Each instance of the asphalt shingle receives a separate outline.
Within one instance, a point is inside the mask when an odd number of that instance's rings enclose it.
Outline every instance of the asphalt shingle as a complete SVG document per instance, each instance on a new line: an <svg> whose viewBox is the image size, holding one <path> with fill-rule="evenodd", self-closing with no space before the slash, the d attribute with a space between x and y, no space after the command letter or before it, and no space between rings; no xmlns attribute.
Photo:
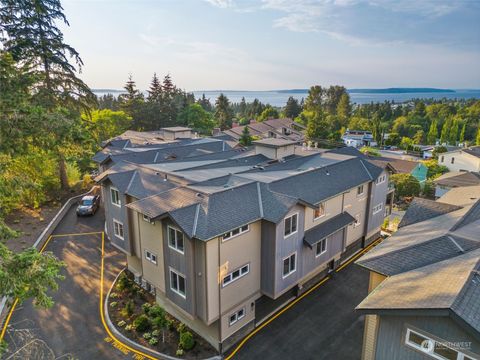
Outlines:
<svg viewBox="0 0 480 360"><path fill-rule="evenodd" d="M410 204L404 216L398 226L399 228L417 223L454 211L461 209L461 206L452 205L436 201L420 198L414 198Z"/></svg>

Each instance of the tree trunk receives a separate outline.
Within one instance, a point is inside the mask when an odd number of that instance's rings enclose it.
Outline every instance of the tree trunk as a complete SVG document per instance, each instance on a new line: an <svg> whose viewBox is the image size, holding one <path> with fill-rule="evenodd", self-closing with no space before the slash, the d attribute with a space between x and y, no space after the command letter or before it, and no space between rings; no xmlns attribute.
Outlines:
<svg viewBox="0 0 480 360"><path fill-rule="evenodd" d="M69 188L68 179L67 175L65 158L64 158L63 154L59 153L58 156L58 165L59 175L61 187L64 191L65 190Z"/></svg>

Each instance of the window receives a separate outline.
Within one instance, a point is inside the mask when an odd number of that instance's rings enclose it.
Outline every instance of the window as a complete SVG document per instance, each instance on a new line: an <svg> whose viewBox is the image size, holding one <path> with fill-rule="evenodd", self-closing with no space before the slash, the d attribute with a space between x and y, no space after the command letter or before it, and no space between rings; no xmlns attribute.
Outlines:
<svg viewBox="0 0 480 360"><path fill-rule="evenodd" d="M145 221L153 224L154 222L151 218L146 215L143 215L143 220Z"/></svg>
<svg viewBox="0 0 480 360"><path fill-rule="evenodd" d="M361 185L357 187L357 196L360 196L364 194L364 185Z"/></svg>
<svg viewBox="0 0 480 360"><path fill-rule="evenodd" d="M157 264L157 256L151 252L147 250L145 250L145 258L149 261L154 264Z"/></svg>
<svg viewBox="0 0 480 360"><path fill-rule="evenodd" d="M231 272L224 277L222 282L224 287L235 281L248 274L249 272L249 264L247 264Z"/></svg>
<svg viewBox="0 0 480 360"><path fill-rule="evenodd" d="M454 164L455 159L453 156L451 159L451 164Z"/></svg>
<svg viewBox="0 0 480 360"><path fill-rule="evenodd" d="M233 231L228 232L223 235L223 240L227 240L246 232L249 231L249 225L244 225L244 226L231 230Z"/></svg>
<svg viewBox="0 0 480 360"><path fill-rule="evenodd" d="M124 230L123 223L120 222L114 219L113 218L113 222L114 232L115 236L123 240L124 240Z"/></svg>
<svg viewBox="0 0 480 360"><path fill-rule="evenodd" d="M444 160L444 156L442 154L440 162L442 162L443 164Z"/></svg>
<svg viewBox="0 0 480 360"><path fill-rule="evenodd" d="M184 240L183 233L179 230L172 227L168 226L168 239L169 247L183 254L184 252Z"/></svg>
<svg viewBox="0 0 480 360"><path fill-rule="evenodd" d="M284 278L296 271L296 253L294 253L289 256L289 257L283 259L283 276Z"/></svg>
<svg viewBox="0 0 480 360"><path fill-rule="evenodd" d="M297 224L298 214L295 214L291 216L286 218L285 217L284 223L285 227L284 231L284 235L287 236L292 234L296 232L297 230Z"/></svg>
<svg viewBox="0 0 480 360"><path fill-rule="evenodd" d="M360 225L361 224L360 219L360 214L356 214L358 215L355 215L354 227L356 227Z"/></svg>
<svg viewBox="0 0 480 360"><path fill-rule="evenodd" d="M376 214L382 211L383 205L381 202L380 204L376 205L373 209L373 214Z"/></svg>
<svg viewBox="0 0 480 360"><path fill-rule="evenodd" d="M121 206L120 196L119 195L119 191L116 189L112 187L111 189L110 187L111 200L112 204L116 205L117 206Z"/></svg>
<svg viewBox="0 0 480 360"><path fill-rule="evenodd" d="M319 256L326 252L327 246L327 238L323 239L319 242L316 245L316 256Z"/></svg>
<svg viewBox="0 0 480 360"><path fill-rule="evenodd" d="M183 297L185 298L186 296L186 281L184 276L171 269L170 270L170 286L171 290Z"/></svg>
<svg viewBox="0 0 480 360"><path fill-rule="evenodd" d="M325 203L320 203L317 209L314 210L314 220L315 220L325 215Z"/></svg>
<svg viewBox="0 0 480 360"><path fill-rule="evenodd" d="M229 324L230 326L234 324L240 320L245 317L245 308L243 308L230 315L229 320Z"/></svg>
<svg viewBox="0 0 480 360"><path fill-rule="evenodd" d="M385 182L386 178L386 177L385 173L384 175L378 177L375 182L376 182L377 185L382 183Z"/></svg>
<svg viewBox="0 0 480 360"><path fill-rule="evenodd" d="M473 359L473 358L455 349L451 348L448 342L443 342L435 340L427 336L413 330L407 329L405 344L409 346L414 348L428 355L433 358L441 360L469 360Z"/></svg>

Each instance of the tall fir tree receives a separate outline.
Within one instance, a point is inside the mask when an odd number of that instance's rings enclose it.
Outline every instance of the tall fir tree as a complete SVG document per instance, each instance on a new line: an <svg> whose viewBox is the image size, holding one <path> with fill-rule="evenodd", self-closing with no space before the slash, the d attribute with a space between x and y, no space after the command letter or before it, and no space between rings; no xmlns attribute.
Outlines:
<svg viewBox="0 0 480 360"><path fill-rule="evenodd" d="M215 111L214 116L218 126L222 131L231 128L233 115L230 106L229 100L222 92L217 99L215 105Z"/></svg>
<svg viewBox="0 0 480 360"><path fill-rule="evenodd" d="M150 86L149 90L147 91L148 95L147 100L150 102L160 102L161 98L162 98L163 90L162 85L156 73L154 73Z"/></svg>
<svg viewBox="0 0 480 360"><path fill-rule="evenodd" d="M250 146L252 143L252 138L250 134L248 126L244 126L240 139L239 138L239 143L244 146Z"/></svg>
<svg viewBox="0 0 480 360"><path fill-rule="evenodd" d="M120 106L123 111L133 118L133 122L132 123L132 127L137 130L145 130L145 124L143 116L144 104L144 100L143 96L137 88L136 84L131 75L129 77L124 87L126 93L119 95Z"/></svg>
<svg viewBox="0 0 480 360"><path fill-rule="evenodd" d="M300 105L298 100L291 96L290 96L287 101L284 110L285 116L289 118L294 119L301 113L302 109Z"/></svg>
<svg viewBox="0 0 480 360"><path fill-rule="evenodd" d="M438 137L438 129L437 120L435 119L434 118L430 125L429 131L427 136L427 140L428 144L433 145L435 145Z"/></svg>

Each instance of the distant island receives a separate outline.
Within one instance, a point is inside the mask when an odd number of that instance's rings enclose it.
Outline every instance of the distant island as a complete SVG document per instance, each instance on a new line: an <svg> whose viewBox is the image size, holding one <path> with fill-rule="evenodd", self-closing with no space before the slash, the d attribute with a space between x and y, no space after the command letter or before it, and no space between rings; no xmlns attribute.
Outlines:
<svg viewBox="0 0 480 360"><path fill-rule="evenodd" d="M393 94L416 93L454 93L457 91L450 89L424 88L384 88L382 89L346 89L350 93L354 93L377 94ZM289 90L277 90L274 92L281 93L286 93L301 94L308 93L308 89L293 89Z"/></svg>

